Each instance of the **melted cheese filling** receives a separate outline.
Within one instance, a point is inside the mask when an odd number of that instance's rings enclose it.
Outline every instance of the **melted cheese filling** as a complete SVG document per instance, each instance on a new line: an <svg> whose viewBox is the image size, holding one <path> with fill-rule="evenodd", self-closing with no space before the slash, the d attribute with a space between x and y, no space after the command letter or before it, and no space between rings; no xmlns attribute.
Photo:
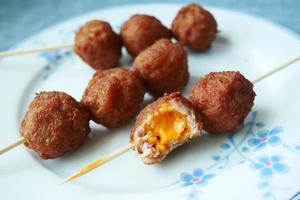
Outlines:
<svg viewBox="0 0 300 200"><path fill-rule="evenodd" d="M147 133L149 137L148 141L152 144L161 152L165 152L169 147L170 143L178 141L186 140L188 138L189 128L187 122L187 116L177 111L175 108L168 104L162 104L155 113L152 117L150 121L145 127Z"/></svg>

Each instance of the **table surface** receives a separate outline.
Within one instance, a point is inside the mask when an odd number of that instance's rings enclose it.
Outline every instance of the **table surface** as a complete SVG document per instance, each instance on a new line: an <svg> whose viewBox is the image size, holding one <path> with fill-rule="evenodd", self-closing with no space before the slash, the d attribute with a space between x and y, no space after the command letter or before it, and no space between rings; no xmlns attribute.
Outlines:
<svg viewBox="0 0 300 200"><path fill-rule="evenodd" d="M139 3L156 3L162 1L156 0L73 0L7 0L0 0L0 51L5 50L17 44L23 40L47 27L59 22L94 10L102 9L107 7L125 5ZM269 20L287 27L300 35L300 0L214 0L207 0L197 1L193 1L199 3L205 6L214 6L238 11L262 17ZM191 2L186 0L164 0L163 3L175 2L178 3L186 3Z"/></svg>

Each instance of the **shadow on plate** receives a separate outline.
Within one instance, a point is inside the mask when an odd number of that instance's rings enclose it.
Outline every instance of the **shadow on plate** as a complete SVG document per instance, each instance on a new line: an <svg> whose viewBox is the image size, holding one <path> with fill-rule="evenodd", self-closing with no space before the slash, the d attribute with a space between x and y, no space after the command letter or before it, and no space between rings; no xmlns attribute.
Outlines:
<svg viewBox="0 0 300 200"><path fill-rule="evenodd" d="M188 55L193 56L195 56L206 57L206 56L211 54L216 55L221 52L221 53L225 51L230 47L231 43L229 39L225 36L220 34L218 34L215 40L210 48L204 51L196 51L191 49L187 49Z"/></svg>

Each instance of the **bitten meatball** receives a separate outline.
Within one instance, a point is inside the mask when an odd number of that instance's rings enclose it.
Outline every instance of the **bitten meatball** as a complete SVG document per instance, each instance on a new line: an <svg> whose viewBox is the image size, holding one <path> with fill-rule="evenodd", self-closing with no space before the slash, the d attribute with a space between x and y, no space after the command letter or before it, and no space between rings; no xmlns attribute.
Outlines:
<svg viewBox="0 0 300 200"><path fill-rule="evenodd" d="M164 159L172 150L183 144L188 142L191 139L200 136L202 127L202 123L199 114L188 100L183 97L179 91L162 97L150 104L141 111L131 132L130 141L134 147L137 157L147 164L152 164L157 163Z"/></svg>
<svg viewBox="0 0 300 200"><path fill-rule="evenodd" d="M92 120L99 124L109 128L113 128L121 125L126 122L138 111L140 104L143 100L145 91L142 80L135 73L123 68L115 68L102 71L97 71L93 76L83 94L82 98L82 102L89 110L92 116Z"/></svg>
<svg viewBox="0 0 300 200"><path fill-rule="evenodd" d="M204 130L210 133L218 134L235 131L243 122L245 118L251 110L251 109L254 104L255 93L253 90L253 84L248 80L239 72L228 71L226 72L212 72L200 79L191 89L189 95L189 99L192 103L201 113L203 117Z"/></svg>
<svg viewBox="0 0 300 200"><path fill-rule="evenodd" d="M182 42L189 47L195 50L199 50L200 51L208 49L211 45L215 38L217 33L217 24L215 19L212 14L203 8L199 5L192 3L180 9L172 23L172 32L176 39Z"/></svg>
<svg viewBox="0 0 300 200"><path fill-rule="evenodd" d="M163 38L171 38L172 36L171 31L162 24L159 20L152 16L146 15L142 15L136 14L138 15L134 15L124 23L121 29L121 37L125 47L130 55L134 57L138 55L142 51L146 48L151 45L157 40Z"/></svg>
<svg viewBox="0 0 300 200"><path fill-rule="evenodd" d="M76 34L75 39L75 46L74 48L76 53L88 64L95 69L106 69L114 67L117 65L121 56L121 50L122 44L120 36L113 31L111 27L107 22L99 20L93 20L88 22L83 26L80 29Z"/></svg>
<svg viewBox="0 0 300 200"><path fill-rule="evenodd" d="M90 115L87 110L82 105L70 96L62 92L42 92L38 93L30 105L21 124L20 131L25 140L25 145L37 152L42 159L50 159L62 156L67 153L75 150L84 142L90 131L89 123Z"/></svg>
<svg viewBox="0 0 300 200"><path fill-rule="evenodd" d="M173 43L167 39L161 39L149 47L138 55L134 61L133 66L133 70L139 74L145 81L145 87L152 95L157 96L161 96L165 93L169 93L182 90L189 80L189 76L187 60L187 54L184 48L181 44L177 43Z"/></svg>

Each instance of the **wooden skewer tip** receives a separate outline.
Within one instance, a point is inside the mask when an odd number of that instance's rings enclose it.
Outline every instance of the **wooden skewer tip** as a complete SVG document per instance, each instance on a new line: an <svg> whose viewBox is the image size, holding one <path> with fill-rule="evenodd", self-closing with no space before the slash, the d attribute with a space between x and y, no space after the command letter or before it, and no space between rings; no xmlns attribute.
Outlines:
<svg viewBox="0 0 300 200"><path fill-rule="evenodd" d="M251 82L254 84L274 74L275 73L280 71L284 69L290 65L300 60L300 56L296 56L298 57L295 57L289 60L283 64L282 64L279 66L273 69L272 69L264 74L258 77Z"/></svg>
<svg viewBox="0 0 300 200"><path fill-rule="evenodd" d="M89 164L77 171L73 174L67 178L62 182L59 184L61 185L77 178L100 166L113 159L123 154L133 148L133 145L130 143L125 146L120 148L113 152L105 156L103 156Z"/></svg>

